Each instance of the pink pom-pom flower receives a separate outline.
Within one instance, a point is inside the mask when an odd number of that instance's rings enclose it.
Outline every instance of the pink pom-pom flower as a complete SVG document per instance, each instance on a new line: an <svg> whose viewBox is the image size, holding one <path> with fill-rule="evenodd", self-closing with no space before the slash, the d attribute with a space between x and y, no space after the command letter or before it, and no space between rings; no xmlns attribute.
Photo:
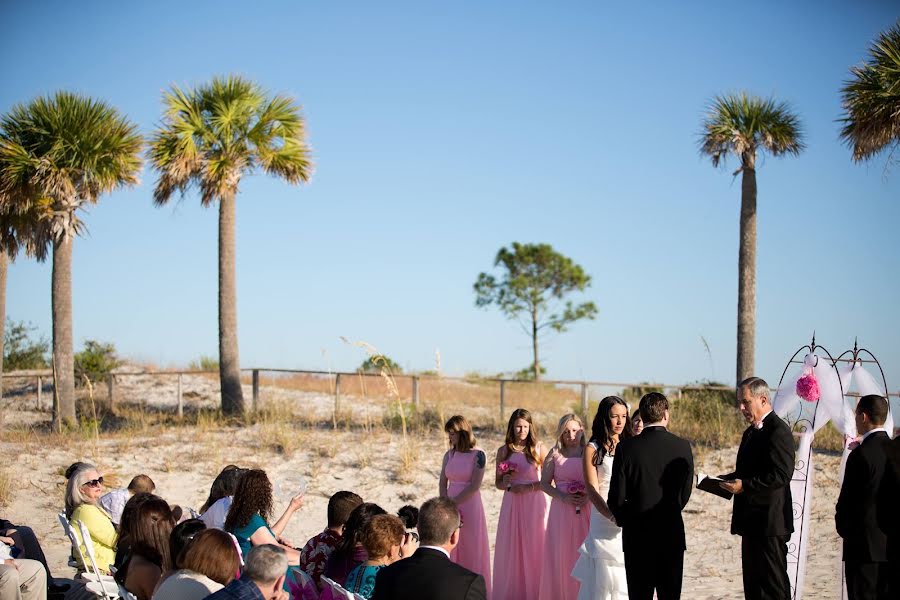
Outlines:
<svg viewBox="0 0 900 600"><path fill-rule="evenodd" d="M796 386L796 392L800 397L809 402L815 402L819 400L820 396L820 391L818 383L814 373L810 370L798 379Z"/></svg>
<svg viewBox="0 0 900 600"><path fill-rule="evenodd" d="M508 474L506 473L514 474L517 470L515 463L506 462L501 462L498 466L498 470L501 475Z"/></svg>

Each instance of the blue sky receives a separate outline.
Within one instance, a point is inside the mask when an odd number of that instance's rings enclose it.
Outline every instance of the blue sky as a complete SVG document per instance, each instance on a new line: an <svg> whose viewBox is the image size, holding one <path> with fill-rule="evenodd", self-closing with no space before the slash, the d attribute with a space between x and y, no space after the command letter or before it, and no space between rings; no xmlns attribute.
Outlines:
<svg viewBox="0 0 900 600"><path fill-rule="evenodd" d="M476 309L472 286L479 272L490 269L497 249L514 241L550 243L590 272L599 316L543 344L549 378L678 382L734 379L739 179L733 179L734 162L716 170L696 150L705 105L717 93L743 90L789 102L802 119L808 148L799 158L763 158L758 170L759 202L757 372L776 382L786 359L813 334L834 353L852 346L855 335L883 361L891 389L900 388L900 319L896 310L900 261L900 171L884 172L885 157L857 166L838 139L839 88L877 34L896 22L897 6L889 1L716 3L508 2L172 2L134 3L8 2L2 2L0 110L62 88L106 99L149 133L158 122L163 89L205 82L215 74L239 73L302 103L317 167L311 184L299 188L261 176L245 179L239 196L237 234L239 335L242 366L351 369L365 358L339 336L370 342L408 369L433 369L436 348L445 373L514 371L530 363L530 340L497 311ZM114 342L123 355L169 367L216 352L216 211L201 208L195 193L161 210L151 204L155 173L145 167L140 186L108 195L84 217L90 235L75 244L73 275L75 345L88 338ZM9 271L7 313L50 335L50 266L21 258Z"/></svg>

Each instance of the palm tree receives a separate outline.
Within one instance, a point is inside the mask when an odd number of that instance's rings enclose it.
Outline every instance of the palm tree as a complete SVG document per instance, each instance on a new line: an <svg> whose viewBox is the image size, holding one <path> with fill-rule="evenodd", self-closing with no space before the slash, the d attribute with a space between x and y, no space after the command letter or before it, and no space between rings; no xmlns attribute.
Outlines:
<svg viewBox="0 0 900 600"><path fill-rule="evenodd" d="M257 84L235 76L214 78L210 83L194 89L182 89L176 86L164 95L163 125L152 135L149 152L150 161L160 174L154 192L156 206L165 205L177 191L182 194L194 184L199 190L203 207L219 202L219 295L219 364L223 414L241 414L245 410L241 386L237 334L235 244L235 211L237 194L242 177L259 169L293 184L309 181L312 170L310 152L305 140L305 127L299 109L290 98L279 95L269 97Z"/></svg>
<svg viewBox="0 0 900 600"><path fill-rule="evenodd" d="M862 65L850 68L853 78L842 88L842 104L847 115L840 120L844 123L840 136L851 148L854 161L859 162L868 160L881 151L890 146L892 160L893 151L900 142L900 21L891 28L882 33L869 49L870 60Z"/></svg>
<svg viewBox="0 0 900 600"><path fill-rule="evenodd" d="M84 230L77 211L87 205L96 203L101 195L123 186L136 184L141 166L142 139L135 125L105 102L62 91L15 107L0 119L0 207L4 214L37 215L37 219L29 221L34 228L36 243L52 247L52 316L53 360L57 376L55 384L59 404L54 414L54 423L75 423L74 368L72 330L71 267L73 238Z"/></svg>
<svg viewBox="0 0 900 600"><path fill-rule="evenodd" d="M738 382L754 374L756 283L757 196L756 167L758 153L764 151L774 156L789 154L798 155L803 149L802 132L798 118L785 103L777 103L771 99L762 99L744 93L718 96L710 104L702 126L699 152L710 157L714 167L722 165L729 155L735 155L741 166L733 173L742 175L739 247L739 263L737 353L736 377Z"/></svg>

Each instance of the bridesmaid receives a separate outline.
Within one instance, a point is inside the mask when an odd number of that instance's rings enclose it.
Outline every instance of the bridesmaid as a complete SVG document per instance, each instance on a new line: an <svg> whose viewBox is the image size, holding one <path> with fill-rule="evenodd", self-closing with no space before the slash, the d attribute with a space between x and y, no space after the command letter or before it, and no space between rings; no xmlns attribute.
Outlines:
<svg viewBox="0 0 900 600"><path fill-rule="evenodd" d="M541 486L552 499L548 521L543 574L541 580L539 600L576 600L581 583L570 575L579 555L578 550L590 528L590 506L586 505L587 500L582 460L585 445L583 421L574 414L567 414L560 419L557 431L557 442L545 458Z"/></svg>
<svg viewBox="0 0 900 600"><path fill-rule="evenodd" d="M489 542L484 508L480 492L485 470L486 458L484 451L476 446L476 441L470 425L464 416L457 415L450 418L445 426L445 431L448 435L450 448L444 455L439 482L439 494L451 498L457 503L464 528L459 543L451 553L451 560L484 577L487 591L487 597L491 597L491 578Z"/></svg>
<svg viewBox="0 0 900 600"><path fill-rule="evenodd" d="M536 438L530 412L525 409L516 409L510 417L504 445L499 448L496 455L497 467L495 478L496 487L504 491L496 536L493 579L493 600L536 600L539 592L549 505L547 497L541 489L541 468L545 453L544 447Z"/></svg>

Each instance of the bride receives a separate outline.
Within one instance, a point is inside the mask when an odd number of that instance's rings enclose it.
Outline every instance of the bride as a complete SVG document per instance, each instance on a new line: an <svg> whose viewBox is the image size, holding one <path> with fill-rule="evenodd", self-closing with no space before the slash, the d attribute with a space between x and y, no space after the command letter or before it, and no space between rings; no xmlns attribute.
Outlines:
<svg viewBox="0 0 900 600"><path fill-rule="evenodd" d="M583 455L583 465L587 494L592 506L589 532L579 550L580 555L571 575L582 583L577 600L627 600L628 596L621 531L606 503L616 445L623 439L632 436L628 407L620 397L608 396L601 401L592 424L592 435Z"/></svg>

